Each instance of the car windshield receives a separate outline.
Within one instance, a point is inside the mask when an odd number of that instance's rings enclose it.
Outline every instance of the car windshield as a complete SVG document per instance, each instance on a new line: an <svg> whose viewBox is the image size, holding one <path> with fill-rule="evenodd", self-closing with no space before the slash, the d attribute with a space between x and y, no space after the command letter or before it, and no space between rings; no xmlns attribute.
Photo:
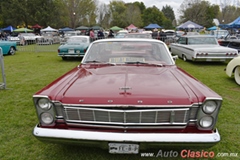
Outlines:
<svg viewBox="0 0 240 160"><path fill-rule="evenodd" d="M131 64L135 63L140 64L157 64L172 65L173 63L172 58L169 52L165 46L164 44L156 42L146 41L106 41L102 42L96 42L92 44L83 60L83 63L87 63L91 62L98 63L104 63L125 64Z"/></svg>
<svg viewBox="0 0 240 160"><path fill-rule="evenodd" d="M189 37L188 40L188 45L203 45L201 44L210 45L216 45L218 44L215 38L216 37Z"/></svg>

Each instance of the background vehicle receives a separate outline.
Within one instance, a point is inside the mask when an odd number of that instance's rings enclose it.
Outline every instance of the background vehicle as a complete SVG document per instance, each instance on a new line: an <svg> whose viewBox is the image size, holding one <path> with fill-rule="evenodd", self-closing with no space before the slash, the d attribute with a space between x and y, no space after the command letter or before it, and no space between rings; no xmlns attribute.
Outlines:
<svg viewBox="0 0 240 160"><path fill-rule="evenodd" d="M72 36L76 36L81 34L81 32L79 31L66 31L66 33L65 31L63 35L60 39L60 44L62 44L66 43L68 39Z"/></svg>
<svg viewBox="0 0 240 160"><path fill-rule="evenodd" d="M58 43L60 43L60 35L59 37L58 33L54 32L45 32L47 33L42 33L41 38L40 36L37 40L37 44L41 45L46 44L50 45Z"/></svg>
<svg viewBox="0 0 240 160"><path fill-rule="evenodd" d="M217 40L214 36L204 35L195 35L191 36L187 35L184 35L178 39L176 43L171 43L169 47L169 48L172 53L172 54L177 55L183 59L185 61L189 60L194 61L224 61L229 60L237 56L239 52L235 49L220 46Z"/></svg>
<svg viewBox="0 0 240 160"><path fill-rule="evenodd" d="M234 75L235 82L239 85L240 85L240 56L239 56L235 58L230 61L227 65L226 69L226 73L229 77L233 77L231 76Z"/></svg>
<svg viewBox="0 0 240 160"><path fill-rule="evenodd" d="M16 42L8 41L0 41L0 46L2 49L3 56L4 55L14 55L17 49L17 45Z"/></svg>
<svg viewBox="0 0 240 160"><path fill-rule="evenodd" d="M65 60L70 57L82 57L84 56L86 51L87 51L88 47L90 44L90 40L89 36L85 36L81 35L79 36L73 36L69 37L69 38L66 43L62 44L58 49L58 56L62 57L63 60Z"/></svg>

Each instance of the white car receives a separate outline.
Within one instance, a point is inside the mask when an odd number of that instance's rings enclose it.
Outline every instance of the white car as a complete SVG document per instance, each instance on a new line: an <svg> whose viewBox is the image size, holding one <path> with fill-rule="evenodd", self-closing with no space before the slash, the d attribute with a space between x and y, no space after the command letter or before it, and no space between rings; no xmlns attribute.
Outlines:
<svg viewBox="0 0 240 160"><path fill-rule="evenodd" d="M234 77L237 84L240 85L240 56L237 57L231 60L228 64L226 68L226 73L229 77L233 77L232 76L234 73Z"/></svg>
<svg viewBox="0 0 240 160"><path fill-rule="evenodd" d="M177 55L185 61L189 60L194 61L225 61L233 58L238 56L238 52L236 49L224 47L225 46L220 46L217 40L214 36L204 35L184 35L186 36L181 36L177 41L176 43L171 43L169 47L169 48L173 55Z"/></svg>

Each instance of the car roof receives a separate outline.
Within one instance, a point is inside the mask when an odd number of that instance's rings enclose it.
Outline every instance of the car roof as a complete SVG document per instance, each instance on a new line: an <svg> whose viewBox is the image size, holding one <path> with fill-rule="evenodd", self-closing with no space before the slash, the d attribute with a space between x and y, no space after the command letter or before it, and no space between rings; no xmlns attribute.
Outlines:
<svg viewBox="0 0 240 160"><path fill-rule="evenodd" d="M156 42L160 43L165 44L164 42L154 39L146 38L115 38L117 39L113 38L109 38L111 39L101 39L93 42L91 43L106 42L120 42L118 41L123 42Z"/></svg>
<svg viewBox="0 0 240 160"><path fill-rule="evenodd" d="M85 38L89 38L89 36L82 35L78 35L76 36L72 36L69 38L76 38L80 37Z"/></svg>
<svg viewBox="0 0 240 160"><path fill-rule="evenodd" d="M184 35L181 37L214 37L215 39L215 36L209 35Z"/></svg>

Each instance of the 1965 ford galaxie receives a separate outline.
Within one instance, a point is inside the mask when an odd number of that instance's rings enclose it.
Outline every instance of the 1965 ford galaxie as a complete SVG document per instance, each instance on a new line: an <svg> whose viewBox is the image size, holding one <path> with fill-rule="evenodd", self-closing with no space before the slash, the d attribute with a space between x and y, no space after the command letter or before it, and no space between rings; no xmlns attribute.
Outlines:
<svg viewBox="0 0 240 160"><path fill-rule="evenodd" d="M238 51L236 49L220 46L216 38L212 36L206 35L192 35L187 36L187 35L179 38L176 43L171 43L169 48L172 53L172 54L177 55L183 59L185 61L189 60L194 61L226 61L232 59L238 55Z"/></svg>
<svg viewBox="0 0 240 160"><path fill-rule="evenodd" d="M152 39L132 39L121 38L117 39L107 39L95 41L91 43L82 61L82 63L39 91L33 95L33 100L39 122L35 127L32 134L39 140L49 142L57 142L77 144L88 144L108 148L110 153L137 154L139 150L153 147L172 146L182 146L186 147L196 146L211 147L220 141L220 135L218 131L215 127L222 102L222 98L218 94L184 71L176 66L174 60L165 43Z"/></svg>

